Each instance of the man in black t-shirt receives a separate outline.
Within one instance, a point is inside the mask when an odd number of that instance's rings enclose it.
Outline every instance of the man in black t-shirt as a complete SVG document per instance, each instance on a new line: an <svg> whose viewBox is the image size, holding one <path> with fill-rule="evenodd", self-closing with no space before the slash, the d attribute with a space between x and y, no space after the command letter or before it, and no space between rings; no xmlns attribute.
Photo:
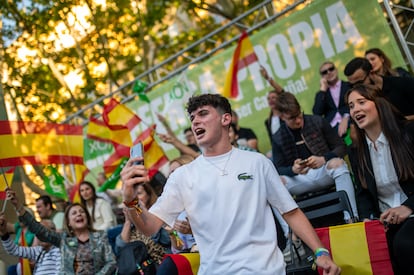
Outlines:
<svg viewBox="0 0 414 275"><path fill-rule="evenodd" d="M241 127L238 123L238 116L236 112L232 110L232 123L236 125L238 133L238 137L239 136L237 141L238 145L242 146L246 146L256 150L258 151L258 142L256 134L254 133L252 129L248 128Z"/></svg>

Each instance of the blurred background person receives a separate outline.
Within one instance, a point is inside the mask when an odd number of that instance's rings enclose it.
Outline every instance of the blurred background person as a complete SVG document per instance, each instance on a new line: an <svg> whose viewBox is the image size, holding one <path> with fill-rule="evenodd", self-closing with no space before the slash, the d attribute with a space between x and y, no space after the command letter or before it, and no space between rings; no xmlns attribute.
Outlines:
<svg viewBox="0 0 414 275"><path fill-rule="evenodd" d="M80 183L79 191L81 202L81 204L85 206L92 220L92 223L94 230L106 230L116 225L116 217L109 202L97 196L94 185L88 181L84 181Z"/></svg>
<svg viewBox="0 0 414 275"><path fill-rule="evenodd" d="M75 203L68 206L65 211L65 218L64 220L65 230L61 233L48 229L34 219L34 217L24 209L18 200L14 191L8 188L7 193L7 198L14 206L21 222L27 225L30 230L35 233L37 238L44 242L48 242L60 248L62 260L59 274L113 274L116 268L116 260L108 241L107 236L105 231L94 231L92 225L92 221L85 206L81 204Z"/></svg>
<svg viewBox="0 0 414 275"><path fill-rule="evenodd" d="M408 77L412 77L412 75L406 70L401 67L393 68L392 67L392 62L390 59L381 49L377 48L372 48L365 51L365 58L371 63L372 67L372 71L381 76L387 76Z"/></svg>
<svg viewBox="0 0 414 275"><path fill-rule="evenodd" d="M7 222L4 214L0 212L0 232L1 242L6 252L11 255L32 260L34 266L33 269L33 275L41 275L58 274L60 270L61 256L59 248L47 242L43 242L37 239L37 245L31 247L19 246L14 243L10 237L7 228ZM44 227L50 230L56 231L56 228L53 222L50 220L45 219L40 222Z"/></svg>

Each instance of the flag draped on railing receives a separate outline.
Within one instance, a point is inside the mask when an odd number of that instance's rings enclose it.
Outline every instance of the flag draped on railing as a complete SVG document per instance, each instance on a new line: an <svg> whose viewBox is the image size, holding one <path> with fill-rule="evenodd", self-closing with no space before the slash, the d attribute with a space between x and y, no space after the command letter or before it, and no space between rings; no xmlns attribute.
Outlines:
<svg viewBox="0 0 414 275"><path fill-rule="evenodd" d="M371 221L321 228L317 228L316 231L323 244L331 253L333 259L337 265L341 267L342 274L381 275L393 274L388 249L387 242L383 225L378 221ZM319 273L322 274L322 269Z"/></svg>
<svg viewBox="0 0 414 275"><path fill-rule="evenodd" d="M0 121L0 150L0 167L17 166L27 164L36 165L59 164L83 164L83 139L82 126L77 126L65 124L58 124L38 122L10 121Z"/></svg>
<svg viewBox="0 0 414 275"><path fill-rule="evenodd" d="M246 31L244 31L239 38L238 43L235 50L226 76L224 89L223 92L223 96L230 98L235 98L239 95L238 80L238 76L237 78L238 71L244 68L253 63L258 61L258 58L254 51L254 49Z"/></svg>

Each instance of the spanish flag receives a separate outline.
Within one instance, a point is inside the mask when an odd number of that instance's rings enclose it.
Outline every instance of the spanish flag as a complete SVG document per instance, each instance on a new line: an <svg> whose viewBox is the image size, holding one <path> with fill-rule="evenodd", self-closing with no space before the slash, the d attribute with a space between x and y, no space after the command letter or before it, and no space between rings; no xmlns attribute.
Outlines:
<svg viewBox="0 0 414 275"><path fill-rule="evenodd" d="M21 258L23 257L19 258L20 266L22 275L31 275L32 273L30 265L30 262L28 258ZM20 241L20 245L23 246L27 247L28 246L25 238L24 230L21 230Z"/></svg>
<svg viewBox="0 0 414 275"><path fill-rule="evenodd" d="M178 254L166 254L164 258L170 258L173 262L175 265L177 269L178 275L196 275L198 272L199 267L200 263L200 257L199 253L182 253Z"/></svg>
<svg viewBox="0 0 414 275"><path fill-rule="evenodd" d="M79 191L80 183L85 179L86 175L90 172L88 168L87 170L87 167L83 165L74 165L75 174L76 184L73 185L69 192L69 200L73 203L80 203L80 198Z"/></svg>
<svg viewBox="0 0 414 275"><path fill-rule="evenodd" d="M102 117L106 125L111 129L118 129L124 127L128 129L132 132L137 125L141 122L141 119L131 110L123 104L119 103L115 98L111 98L109 102L104 106Z"/></svg>
<svg viewBox="0 0 414 275"><path fill-rule="evenodd" d="M109 128L105 122L98 119L94 117L90 117L87 129L87 137L91 139L97 140L103 142L111 143L114 147L115 151L121 156L129 156L129 149L132 144L132 141L129 129L125 127L120 127L114 128L116 127Z"/></svg>
<svg viewBox="0 0 414 275"><path fill-rule="evenodd" d="M237 75L238 71L244 68L253 63L258 61L258 58L254 51L254 49L246 31L244 31L241 35L239 39L238 44L234 52L231 63L228 70L226 77L223 95L228 98L237 98L239 93L238 88L238 80Z"/></svg>
<svg viewBox="0 0 414 275"><path fill-rule="evenodd" d="M0 167L17 166L27 164L36 165L59 164L83 164L83 139L82 126L77 126L65 124L58 124L38 122L12 121L0 121L0 150Z"/></svg>
<svg viewBox="0 0 414 275"><path fill-rule="evenodd" d="M383 225L378 221L371 221L321 228L315 229L323 244L330 252L336 264L341 267L342 274L375 275L386 275L393 274L393 272L390 260L387 242ZM321 269L318 273L322 274Z"/></svg>
<svg viewBox="0 0 414 275"><path fill-rule="evenodd" d="M15 168L14 167L4 172L3 175L0 175L0 200L5 200L6 196L6 188L10 187L11 186Z"/></svg>
<svg viewBox="0 0 414 275"><path fill-rule="evenodd" d="M134 143L135 145L139 142L143 142L144 152L144 163L149 172L150 177L154 176L161 167L169 161L162 149L154 138L155 130L156 125L153 125L139 135Z"/></svg>

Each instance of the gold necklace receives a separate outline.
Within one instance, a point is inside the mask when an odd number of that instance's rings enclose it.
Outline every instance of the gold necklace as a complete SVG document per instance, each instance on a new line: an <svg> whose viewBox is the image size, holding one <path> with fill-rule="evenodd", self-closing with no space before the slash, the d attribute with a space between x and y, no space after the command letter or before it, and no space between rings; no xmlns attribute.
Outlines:
<svg viewBox="0 0 414 275"><path fill-rule="evenodd" d="M220 175L220 176L224 176L228 175L228 173L226 169L228 163L231 157L233 150L233 148L232 148L228 157L222 170L220 167L219 167L214 163L208 159L204 157L204 159L218 170L221 172Z"/></svg>

